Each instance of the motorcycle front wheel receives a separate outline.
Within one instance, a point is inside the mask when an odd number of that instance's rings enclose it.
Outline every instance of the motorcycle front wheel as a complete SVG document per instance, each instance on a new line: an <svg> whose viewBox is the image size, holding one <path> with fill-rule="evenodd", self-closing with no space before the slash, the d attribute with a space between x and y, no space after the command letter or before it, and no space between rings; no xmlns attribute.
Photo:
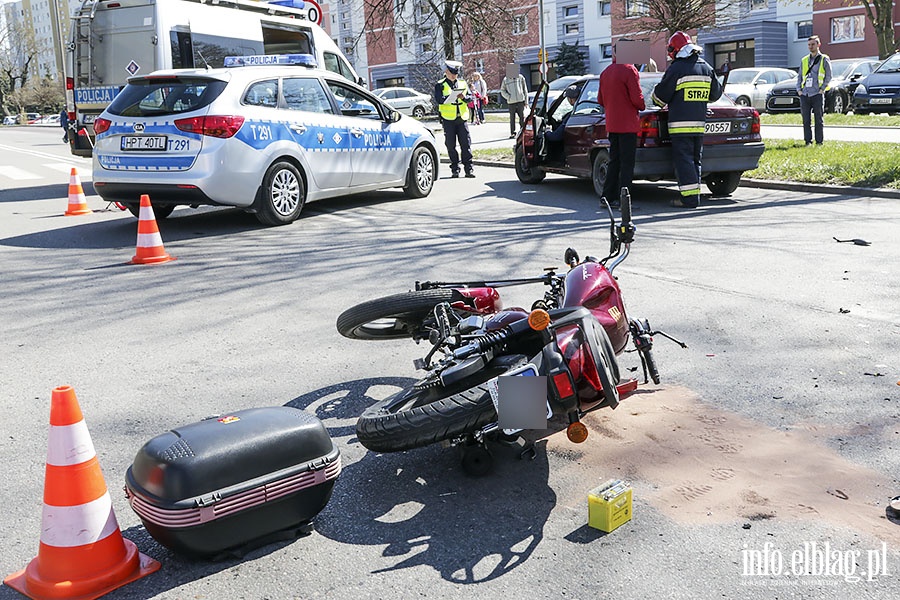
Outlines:
<svg viewBox="0 0 900 600"><path fill-rule="evenodd" d="M439 288L428 290L410 291L368 301L347 309L338 317L336 325L340 334L350 339L369 340L383 340L413 337L422 329L422 322L437 305L444 302L454 302L462 299L461 295L453 289Z"/></svg>
<svg viewBox="0 0 900 600"><path fill-rule="evenodd" d="M488 381L526 363L528 358L523 355L509 355L496 358L480 371L448 387L444 387L437 382L430 385L425 379L367 408L358 420L356 426L357 438L364 447L377 452L395 452L422 447L476 431L498 419L487 385Z"/></svg>

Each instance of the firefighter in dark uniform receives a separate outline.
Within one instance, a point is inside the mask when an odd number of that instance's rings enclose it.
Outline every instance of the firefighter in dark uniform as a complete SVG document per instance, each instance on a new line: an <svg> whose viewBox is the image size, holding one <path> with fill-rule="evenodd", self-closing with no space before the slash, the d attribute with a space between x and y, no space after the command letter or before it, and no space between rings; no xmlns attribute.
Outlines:
<svg viewBox="0 0 900 600"><path fill-rule="evenodd" d="M466 177L475 177L472 164L471 141L468 125L469 113L468 103L471 98L467 83L458 76L463 66L460 62L447 60L445 64L445 76L434 87L434 98L437 104L445 137L445 142L450 161L451 177L455 178L459 177L460 167L460 157L464 168ZM457 140L459 144L459 153L456 148Z"/></svg>
<svg viewBox="0 0 900 600"><path fill-rule="evenodd" d="M711 66L699 56L703 49L693 44L688 34L678 31L668 41L667 53L672 60L659 83L655 87L651 98L659 107L668 104L668 128L671 140L675 174L679 185L680 199L672 201L672 206L694 208L699 205L702 149L708 102L718 100L724 91Z"/></svg>

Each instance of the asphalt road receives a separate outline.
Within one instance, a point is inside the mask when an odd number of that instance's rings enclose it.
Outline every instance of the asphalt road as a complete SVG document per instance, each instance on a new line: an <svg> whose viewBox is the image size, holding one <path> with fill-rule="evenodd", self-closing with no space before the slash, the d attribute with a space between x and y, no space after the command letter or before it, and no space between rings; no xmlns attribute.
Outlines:
<svg viewBox="0 0 900 600"><path fill-rule="evenodd" d="M0 563L4 575L24 567L38 552L50 390L65 383L75 387L125 536L163 564L161 571L112 594L109 598L827 598L900 598L900 524L886 518L885 501L900 492L900 313L895 265L900 264L900 207L895 200L742 188L693 212L669 208L673 188L640 183L635 190L636 243L617 273L630 313L688 342L688 350L655 338L663 385L646 387L616 410L591 414L589 441L574 447L557 428L538 434L536 459L519 461L510 449L496 447L494 475L474 480L460 472L456 450L434 447L393 455L370 454L355 441L353 423L363 407L414 378L412 360L425 352L410 342L366 343L342 339L333 326L338 313L357 302L411 288L415 280L526 276L560 264L565 247L600 256L607 246L606 227L587 182L550 176L542 186L522 187L510 169L479 167L477 180L441 180L427 199L409 200L392 191L309 204L299 222L283 228L262 228L251 215L229 209L179 209L159 225L167 251L178 260L158 266L132 266L137 221L93 196L84 162L66 155L57 131L0 129L0 375L0 408L6 416L0 443L5 476ZM241 408L292 405L320 416L343 453L344 470L312 534L221 562L194 562L173 554L149 538L121 492L125 471L144 442L172 427ZM611 476L628 479L634 490L634 518L608 536L587 526L587 492ZM93 215L64 218L68 164L80 168ZM833 565L804 575L790 572L795 555L828 543ZM764 556L768 565L783 557L782 575L747 573L747 558ZM529 305L541 288L503 290L507 305ZM833 241L863 237L870 247ZM633 355L624 355L623 369L637 365ZM18 597L4 585L0 599ZM871 564L882 550L886 565Z"/></svg>

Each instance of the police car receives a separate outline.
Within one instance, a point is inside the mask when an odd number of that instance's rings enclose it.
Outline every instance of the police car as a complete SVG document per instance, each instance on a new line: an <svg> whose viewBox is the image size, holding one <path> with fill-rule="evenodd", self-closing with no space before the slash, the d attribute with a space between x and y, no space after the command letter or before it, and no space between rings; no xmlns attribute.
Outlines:
<svg viewBox="0 0 900 600"><path fill-rule="evenodd" d="M394 110L362 88L333 73L317 69L311 55L226 57L224 68L165 70L132 79L94 123L93 186L103 200L123 202L137 216L140 195L149 193L156 218L166 218L177 205L217 205L238 207L253 213L264 225L279 225L294 222L307 201L401 186L412 199L429 195L438 173L438 152L433 134L421 123Z"/></svg>

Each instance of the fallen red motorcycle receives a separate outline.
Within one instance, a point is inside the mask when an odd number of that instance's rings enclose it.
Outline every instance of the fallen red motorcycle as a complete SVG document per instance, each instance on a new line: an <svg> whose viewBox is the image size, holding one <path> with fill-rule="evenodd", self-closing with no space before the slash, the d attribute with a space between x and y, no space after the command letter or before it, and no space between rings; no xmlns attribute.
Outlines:
<svg viewBox="0 0 900 600"><path fill-rule="evenodd" d="M635 233L628 190L622 188L621 221L617 224L608 202L600 200L610 219L610 252L602 261L587 255L583 261L572 247L564 252L568 271L560 276L553 267L537 277L494 281L445 282L416 282L416 290L364 302L343 312L336 321L339 332L347 338L366 340L409 338L432 346L424 358L415 360L416 369L424 370L426 375L409 387L365 409L356 426L358 440L368 449L380 452L400 451L445 441L464 447L463 465L470 473L481 474L490 467L490 456L484 441L491 438L515 439L518 430L503 430L498 423L498 377L521 375L547 377L547 415L564 415L568 420L567 437L575 443L585 441L588 429L579 421L585 411L603 407L616 408L621 398L637 389L637 379L622 381L617 356L628 350L629 340L640 357L645 381L660 382L653 351L653 336L658 334L686 346L662 331L652 331L647 320L628 319L614 269L627 258ZM503 309L498 287L542 283L548 288L529 312L521 308Z"/></svg>

